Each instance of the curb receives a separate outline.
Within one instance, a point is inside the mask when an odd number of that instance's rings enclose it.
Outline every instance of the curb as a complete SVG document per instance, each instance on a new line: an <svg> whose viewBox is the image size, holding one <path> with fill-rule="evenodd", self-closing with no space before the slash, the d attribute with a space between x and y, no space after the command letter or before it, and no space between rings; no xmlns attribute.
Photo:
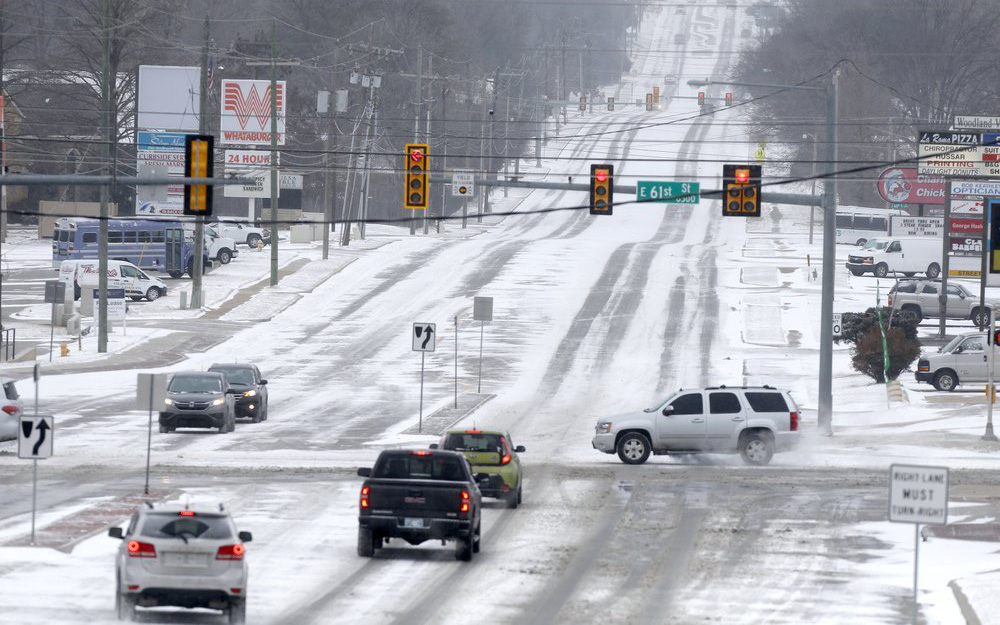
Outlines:
<svg viewBox="0 0 1000 625"><path fill-rule="evenodd" d="M957 580L951 580L948 585L952 590L967 625L980 625L982 623L968 599L958 584Z"/></svg>

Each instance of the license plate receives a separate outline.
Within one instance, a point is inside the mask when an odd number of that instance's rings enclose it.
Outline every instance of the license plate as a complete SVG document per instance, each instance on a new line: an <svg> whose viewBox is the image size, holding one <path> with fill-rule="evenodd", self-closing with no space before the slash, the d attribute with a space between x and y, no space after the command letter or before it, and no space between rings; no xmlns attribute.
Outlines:
<svg viewBox="0 0 1000 625"><path fill-rule="evenodd" d="M420 518L403 518L403 528L414 528L421 529L425 527L424 519Z"/></svg>
<svg viewBox="0 0 1000 625"><path fill-rule="evenodd" d="M201 567L206 565L207 560L205 554L181 553L168 553L164 553L165 562L168 566L189 567Z"/></svg>

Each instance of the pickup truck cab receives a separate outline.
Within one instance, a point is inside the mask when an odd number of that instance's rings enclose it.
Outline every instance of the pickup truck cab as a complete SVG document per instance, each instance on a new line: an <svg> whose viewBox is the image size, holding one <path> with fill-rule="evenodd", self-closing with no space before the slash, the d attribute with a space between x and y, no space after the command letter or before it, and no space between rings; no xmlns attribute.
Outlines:
<svg viewBox="0 0 1000 625"><path fill-rule="evenodd" d="M988 341L988 332L969 332L958 335L935 353L924 355L919 359L915 377L918 382L931 383L938 391L955 391L959 384L986 383L988 376L988 353L986 348ZM1000 363L1000 347L994 346L994 363Z"/></svg>
<svg viewBox="0 0 1000 625"><path fill-rule="evenodd" d="M788 392L770 387L732 387L720 386L701 389L681 390L663 402L639 412L623 414L598 420L592 444L594 448L608 454L617 453L620 459L627 464L642 464L652 454L739 453L747 464L764 465L769 463L775 450L793 446L798 440L799 410Z"/></svg>
<svg viewBox="0 0 1000 625"><path fill-rule="evenodd" d="M480 551L481 527L481 494L469 463L461 453L441 450L383 450L372 468L358 468L358 475L366 478L360 491L359 512L358 555L369 558L390 539L399 538L414 546L429 540L454 540L456 544L455 556L457 560L470 561L474 552Z"/></svg>
<svg viewBox="0 0 1000 625"><path fill-rule="evenodd" d="M216 260L221 264L226 265L239 254L234 240L222 235L210 225L206 225L204 228L205 251L210 260ZM194 232L195 224L187 222L184 223L186 240L194 242Z"/></svg>

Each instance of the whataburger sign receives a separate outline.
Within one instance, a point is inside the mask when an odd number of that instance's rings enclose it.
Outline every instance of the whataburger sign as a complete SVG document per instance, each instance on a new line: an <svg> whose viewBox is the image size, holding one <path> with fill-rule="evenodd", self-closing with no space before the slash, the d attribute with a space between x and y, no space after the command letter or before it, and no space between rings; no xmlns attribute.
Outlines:
<svg viewBox="0 0 1000 625"><path fill-rule="evenodd" d="M222 80L222 101L220 131L221 143L241 145L271 145L271 84L269 80ZM285 117L287 94L285 81L278 81L276 94L277 100L277 145L285 145Z"/></svg>

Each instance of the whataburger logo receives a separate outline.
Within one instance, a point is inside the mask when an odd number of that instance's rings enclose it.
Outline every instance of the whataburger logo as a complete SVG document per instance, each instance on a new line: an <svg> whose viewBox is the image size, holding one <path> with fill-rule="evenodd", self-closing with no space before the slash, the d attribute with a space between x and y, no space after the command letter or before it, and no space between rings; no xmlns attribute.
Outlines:
<svg viewBox="0 0 1000 625"><path fill-rule="evenodd" d="M234 115L241 129L246 131L248 122L252 119L256 119L260 131L267 131L270 125L271 107L271 88L269 84L261 95L254 81L248 81L248 87L245 91L241 82L231 81L225 84L223 110L225 114ZM283 86L279 83L277 87L276 99L277 103L277 112L280 116L283 112Z"/></svg>

